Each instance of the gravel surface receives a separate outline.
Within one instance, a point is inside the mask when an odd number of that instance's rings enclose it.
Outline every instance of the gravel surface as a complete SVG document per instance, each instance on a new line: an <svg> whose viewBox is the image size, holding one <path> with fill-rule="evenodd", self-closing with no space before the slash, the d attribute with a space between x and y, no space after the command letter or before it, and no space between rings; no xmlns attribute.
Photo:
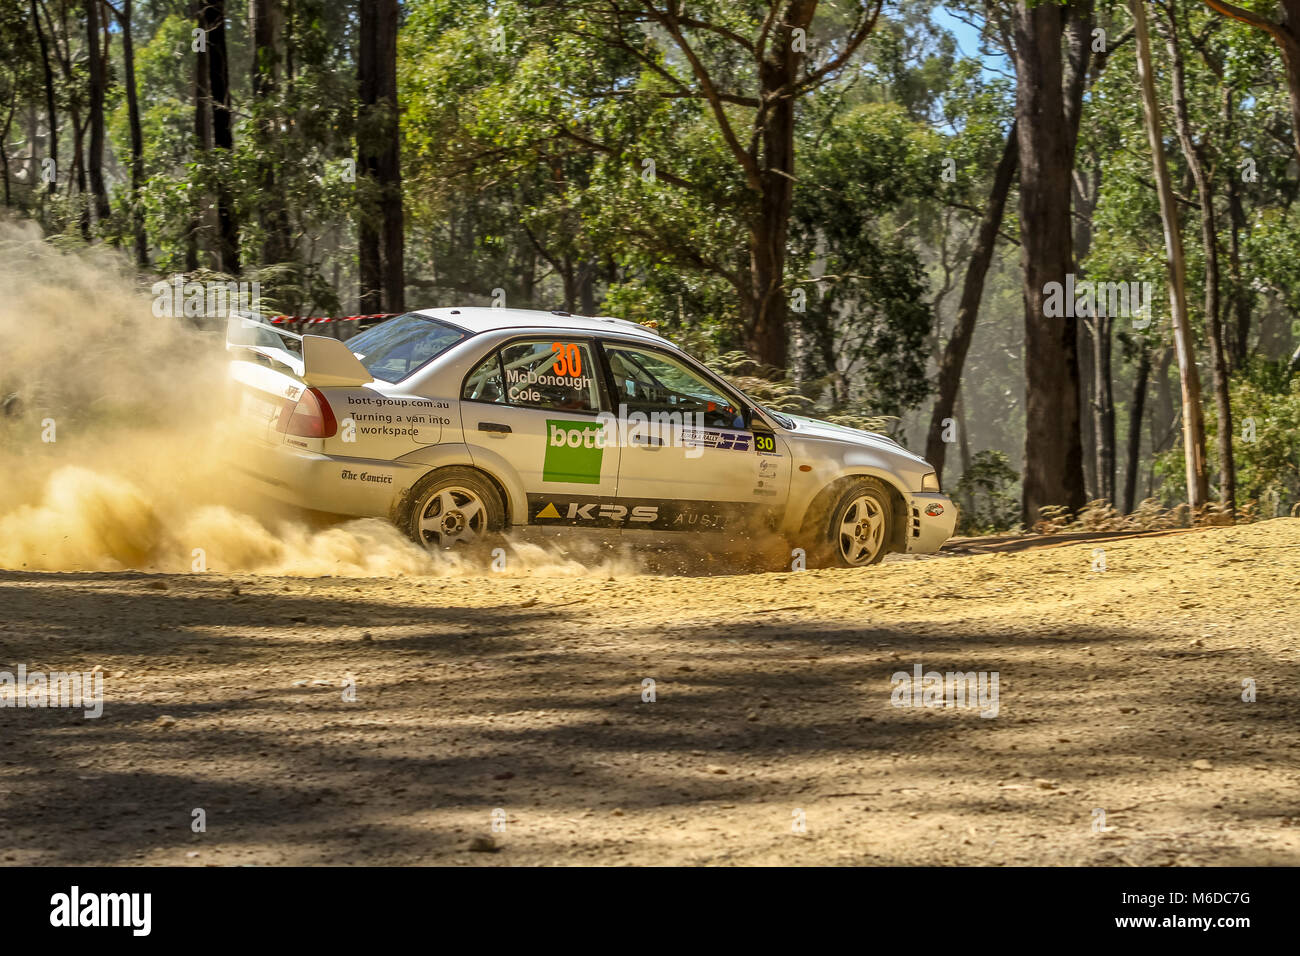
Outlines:
<svg viewBox="0 0 1300 956"><path fill-rule="evenodd" d="M106 702L99 720L70 709L0 709L0 862L7 864L637 864L1300 865L1300 519L1279 519L1248 526L889 564L866 570L708 575L493 573L387 579L198 574L0 572L0 669L104 671ZM891 675L921 671L998 673L996 717L972 707L898 706ZM1248 678L1258 699L1242 700Z"/></svg>

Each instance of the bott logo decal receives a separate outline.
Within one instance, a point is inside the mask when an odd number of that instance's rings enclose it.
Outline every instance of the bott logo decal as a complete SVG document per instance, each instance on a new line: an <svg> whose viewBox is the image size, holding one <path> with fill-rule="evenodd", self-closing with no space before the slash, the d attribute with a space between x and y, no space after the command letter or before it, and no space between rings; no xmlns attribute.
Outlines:
<svg viewBox="0 0 1300 956"><path fill-rule="evenodd" d="M547 420L547 444L543 470L543 481L582 484L599 484L605 439L604 427L600 422Z"/></svg>

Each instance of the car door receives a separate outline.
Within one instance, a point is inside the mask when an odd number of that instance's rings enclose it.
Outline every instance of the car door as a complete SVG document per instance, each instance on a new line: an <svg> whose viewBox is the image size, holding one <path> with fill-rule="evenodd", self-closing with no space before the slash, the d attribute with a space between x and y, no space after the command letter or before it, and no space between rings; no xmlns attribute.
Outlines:
<svg viewBox="0 0 1300 956"><path fill-rule="evenodd" d="M654 520L627 525L673 531L735 531L745 526L772 526L784 507L790 481L788 458L783 441L747 411L741 398L719 380L671 349L620 340L601 339L612 401L617 404L623 450L618 473L618 503L629 510L654 511Z"/></svg>
<svg viewBox="0 0 1300 956"><path fill-rule="evenodd" d="M528 500L528 524L621 527L623 523L615 498L620 452L606 420L599 417L605 406L603 378L591 338L556 332L547 335L519 336L493 349L468 375L462 391L462 420L472 459L489 471L506 467L519 479Z"/></svg>

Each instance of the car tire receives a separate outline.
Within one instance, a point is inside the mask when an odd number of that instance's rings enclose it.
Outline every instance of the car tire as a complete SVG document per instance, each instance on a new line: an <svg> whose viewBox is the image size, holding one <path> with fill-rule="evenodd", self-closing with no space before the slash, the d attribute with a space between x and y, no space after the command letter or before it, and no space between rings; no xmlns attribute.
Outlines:
<svg viewBox="0 0 1300 956"><path fill-rule="evenodd" d="M831 486L814 501L800 537L804 541L810 565L818 568L834 567L845 568L866 567L879 563L889 551L894 532L894 507L890 490L877 478L861 477Z"/></svg>
<svg viewBox="0 0 1300 956"><path fill-rule="evenodd" d="M417 543L433 553L457 549L475 550L496 542L504 528L505 512L500 493L487 477L475 469L461 466L450 466L433 471L419 480L409 492L400 525L403 531Z"/></svg>

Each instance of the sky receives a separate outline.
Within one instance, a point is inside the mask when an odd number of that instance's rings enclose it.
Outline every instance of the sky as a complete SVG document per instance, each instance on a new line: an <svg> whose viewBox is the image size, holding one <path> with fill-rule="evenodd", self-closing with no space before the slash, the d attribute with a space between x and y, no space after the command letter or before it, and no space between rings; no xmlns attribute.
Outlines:
<svg viewBox="0 0 1300 956"><path fill-rule="evenodd" d="M1003 75L1011 71L1007 58L998 56L981 57L979 53L979 37L978 30L962 20L955 17L949 12L946 6L941 5L936 7L932 15L932 21L952 33L956 39L960 54L964 57L981 59L987 67Z"/></svg>

